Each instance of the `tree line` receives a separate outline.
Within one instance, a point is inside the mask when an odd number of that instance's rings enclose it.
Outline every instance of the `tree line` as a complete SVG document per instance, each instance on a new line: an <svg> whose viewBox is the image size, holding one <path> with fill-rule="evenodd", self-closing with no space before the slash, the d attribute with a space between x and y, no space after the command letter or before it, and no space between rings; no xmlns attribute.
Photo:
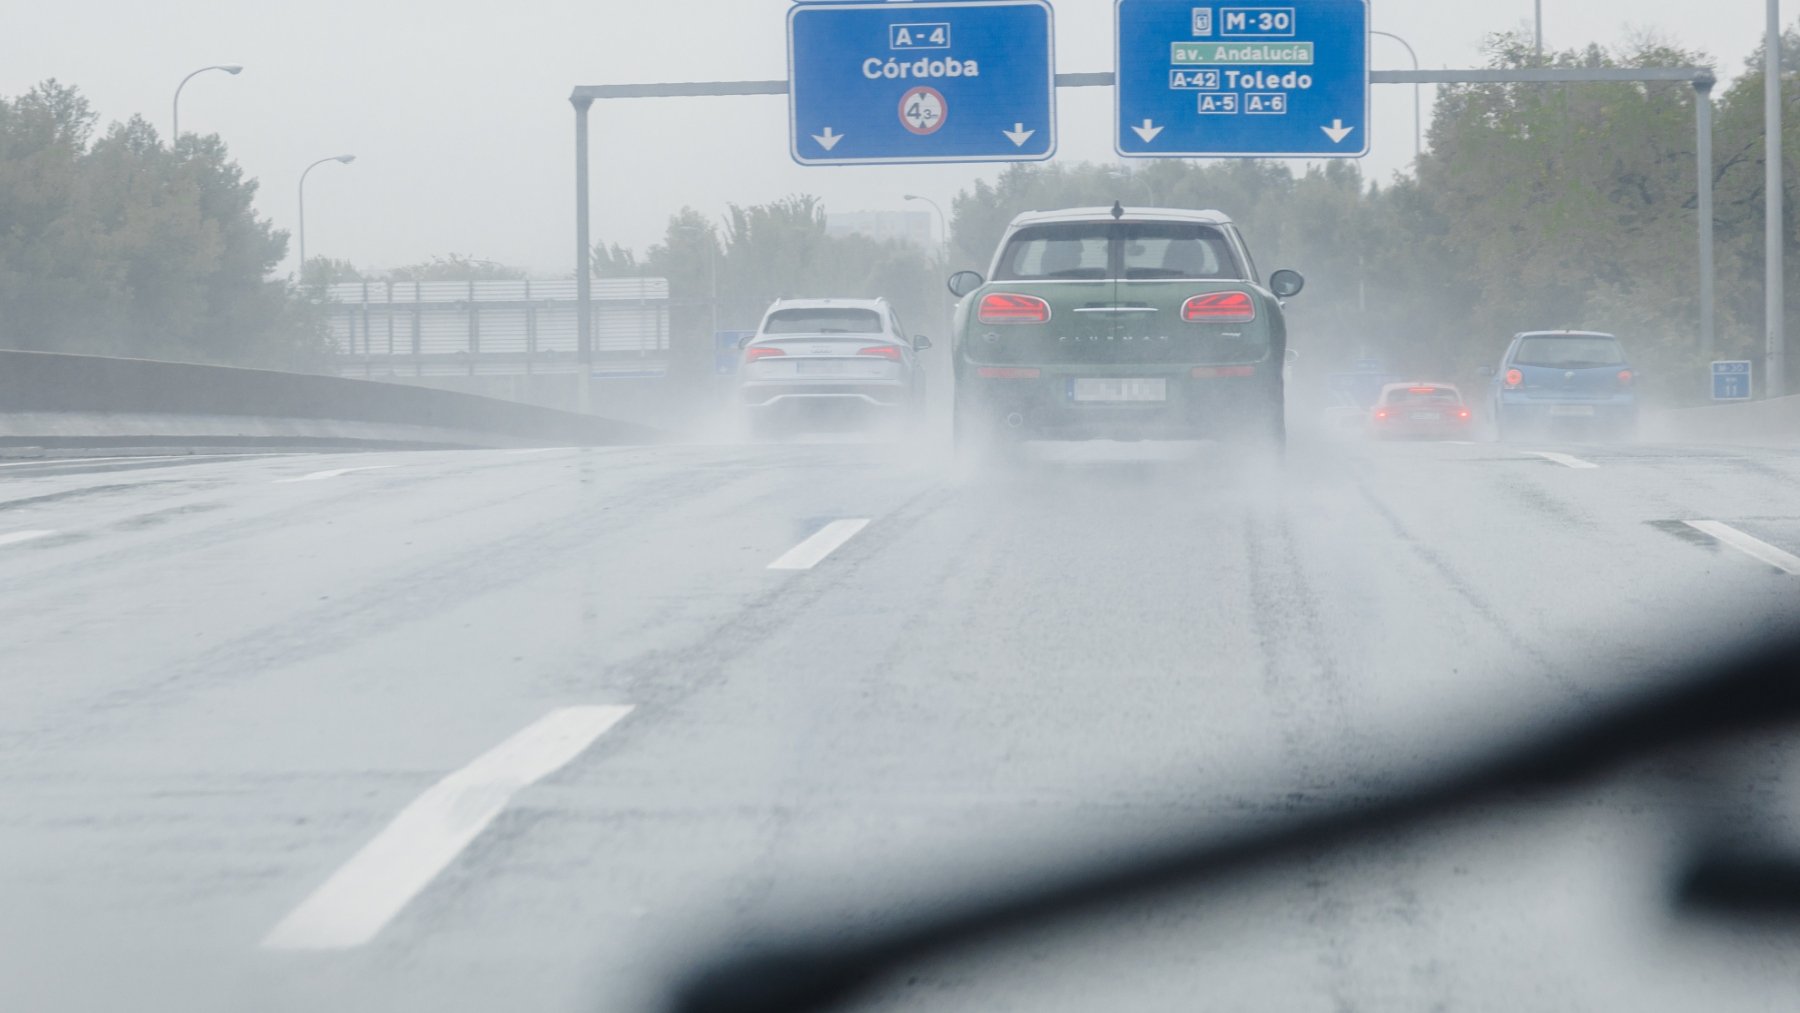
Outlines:
<svg viewBox="0 0 1800 1013"><path fill-rule="evenodd" d="M1676 84L1486 85L1441 87L1433 112L1429 148L1409 172L1385 182L1367 180L1354 162L1330 162L1295 171L1288 163L1248 160L1016 165L959 193L952 204L950 264L915 246L827 235L821 202L805 195L749 208L735 207L722 225L687 209L672 217L664 239L640 257L616 246L597 247L597 273L666 275L682 305L675 332L700 343L713 290L729 326L751 327L770 300L785 296L887 296L912 320L940 320L943 278L952 269L984 270L1008 221L1025 210L1112 204L1223 209L1246 231L1263 271L1290 266L1309 277L1309 289L1291 304L1294 339L1312 370L1347 370L1359 359L1379 359L1392 372L1474 383L1517 330L1567 328L1614 331L1626 339L1652 392L1667 403L1693 402L1705 396L1700 344L1695 90ZM1729 89L1714 97L1718 357L1762 360L1763 170L1761 53ZM1708 66L1706 55L1648 39L1617 50L1594 46L1545 55L1564 68ZM1489 41L1490 66L1513 69L1538 65L1528 39L1502 34ZM1800 239L1790 198L1785 228L1790 291L1800 286ZM1800 116L1789 115L1785 142L1790 194L1800 173ZM1800 37L1789 35L1787 59L1800 59Z"/></svg>
<svg viewBox="0 0 1800 1013"><path fill-rule="evenodd" d="M1294 339L1312 369L1336 370L1375 357L1397 372L1470 381L1518 329L1565 327L1614 331L1627 338L1653 392L1676 403L1701 397L1694 89L1672 83L1443 86L1433 107L1429 148L1408 173L1369 181L1351 161L1303 167L1255 160L1015 165L955 196L947 256L897 241L829 234L823 202L806 194L731 208L721 222L686 208L671 216L661 241L640 252L602 243L594 249L597 276L656 275L671 280L677 371L710 372L713 327L750 328L777 297L887 296L911 329L941 338L948 304L942 281L953 269L984 269L1007 222L1024 210L1122 203L1224 210L1244 228L1265 271L1288 266L1308 275L1309 290L1291 304ZM0 346L307 368L329 363L318 296L325 282L362 279L457 280L525 277L521 269L456 255L378 273L324 258L305 265L302 283L275 276L289 238L256 212L257 182L244 176L217 137L184 136L168 144L140 117L98 131L98 117L76 89L50 81L0 105ZM1764 326L1761 53L1716 98L1714 165L1719 357L1760 359ZM1546 56L1565 67L1705 66L1706 56L1652 40L1614 49L1591 46ZM1517 69L1537 62L1526 39L1505 34L1491 39L1490 65ZM1794 199L1786 201L1789 291L1800 291L1800 235ZM1800 172L1800 115L1788 115L1784 140L1789 195ZM1788 35L1786 59L1800 63L1800 35Z"/></svg>
<svg viewBox="0 0 1800 1013"><path fill-rule="evenodd" d="M327 357L316 307L272 272L285 256L287 236L255 213L256 181L245 178L218 138L185 135L167 145L140 116L97 132L98 116L77 89L50 80L11 101L0 96L0 347L294 368L317 368Z"/></svg>

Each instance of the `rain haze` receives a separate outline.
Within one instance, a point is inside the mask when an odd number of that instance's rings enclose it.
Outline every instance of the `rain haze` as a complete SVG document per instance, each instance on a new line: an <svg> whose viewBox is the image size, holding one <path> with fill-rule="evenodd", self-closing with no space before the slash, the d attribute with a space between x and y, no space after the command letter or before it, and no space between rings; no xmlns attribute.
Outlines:
<svg viewBox="0 0 1800 1013"><path fill-rule="evenodd" d="M1800 372L1788 350L1800 277L1800 26L1754 0L1545 0L1540 41L1533 0L1020 0L790 4L782 0L400 5L13 4L0 60L0 1011L806 1013L814 1011L1792 1011L1800 972ZM790 94L592 99L594 86L788 81Z"/></svg>
<svg viewBox="0 0 1800 1013"><path fill-rule="evenodd" d="M566 98L575 85L675 81L770 80L786 77L784 0L657 0L651 3L370 4L325 0L307 5L264 8L222 3L26 5L0 40L0 94L16 94L48 76L79 84L108 120L142 114L166 132L173 86L191 69L219 62L244 65L240 78L193 81L183 99L185 130L219 133L249 174L264 184L258 210L292 231L295 184L301 168L321 157L351 151L360 157L352 172L314 174L308 224L315 252L367 266L391 267L453 252L561 275L572 267L572 114ZM850 171L803 171L788 159L785 102L766 97L601 104L594 121L596 237L639 249L661 240L668 215L687 205L709 215L793 193L817 194L833 211L900 210L902 193L918 192L943 202L992 168L938 167ZM1722 78L1735 77L1760 40L1761 10L1755 3L1701 4L1683 0L1546 2L1545 33L1548 46L1618 45L1640 32L1714 55ZM1487 34L1530 28L1530 0L1475 4L1389 0L1374 6L1374 27L1406 37L1426 68L1482 67ZM1057 5L1058 62L1063 71L1107 69L1112 63L1111 3L1085 0ZM1063 93L1061 158L1111 160L1110 93L1101 89ZM1377 87L1373 149L1364 171L1379 181L1411 163L1412 115L1409 88ZM1398 43L1376 38L1374 65L1398 70L1411 64Z"/></svg>

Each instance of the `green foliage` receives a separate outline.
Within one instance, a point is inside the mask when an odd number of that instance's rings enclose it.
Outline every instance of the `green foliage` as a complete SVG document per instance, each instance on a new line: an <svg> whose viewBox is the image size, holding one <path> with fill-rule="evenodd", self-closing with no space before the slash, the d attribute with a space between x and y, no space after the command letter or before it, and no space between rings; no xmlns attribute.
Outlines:
<svg viewBox="0 0 1800 1013"><path fill-rule="evenodd" d="M255 182L244 178L217 137L184 137L171 150L140 117L114 126L95 139L96 116L80 92L51 80L15 100L0 99L0 345L18 348L293 367L316 365L324 348L316 312L285 282L269 275L284 256L288 237L254 214Z"/></svg>
<svg viewBox="0 0 1800 1013"><path fill-rule="evenodd" d="M402 282L464 281L515 281L524 279L529 275L524 270L506 265L456 254L441 257L434 257L427 261L394 269L384 274L383 280Z"/></svg>
<svg viewBox="0 0 1800 1013"><path fill-rule="evenodd" d="M663 241L649 249L641 259L618 246L595 248L595 275L603 277L653 276L669 278L674 305L671 326L676 363L691 370L711 370L714 296L720 329L754 329L769 305L780 298L888 298L909 330L943 336L947 298L943 293L943 273L931 253L899 241L877 241L860 235L828 236L824 206L813 196L792 196L763 205L731 206L724 224L714 222L689 207L671 218Z"/></svg>

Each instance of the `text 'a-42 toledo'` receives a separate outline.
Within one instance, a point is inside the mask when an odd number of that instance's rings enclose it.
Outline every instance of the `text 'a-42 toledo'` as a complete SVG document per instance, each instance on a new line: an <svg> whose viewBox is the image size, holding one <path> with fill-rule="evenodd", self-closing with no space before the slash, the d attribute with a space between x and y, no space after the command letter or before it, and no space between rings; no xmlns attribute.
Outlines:
<svg viewBox="0 0 1800 1013"><path fill-rule="evenodd" d="M1360 157L1368 151L1369 69L1369 21L1367 0L1291 0L1275 5L1196 4L1191 0L1117 0L1117 151L1129 157Z"/></svg>

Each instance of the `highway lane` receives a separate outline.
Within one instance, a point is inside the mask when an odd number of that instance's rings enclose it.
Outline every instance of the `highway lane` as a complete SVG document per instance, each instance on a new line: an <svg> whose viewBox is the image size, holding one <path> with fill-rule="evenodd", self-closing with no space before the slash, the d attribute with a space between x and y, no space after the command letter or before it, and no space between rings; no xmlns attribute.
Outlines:
<svg viewBox="0 0 1800 1013"><path fill-rule="evenodd" d="M1795 614L1800 578L1688 522L1716 522L1774 549L1800 554L1800 452L1735 448L1332 444L1299 439L1284 469L1210 447L1089 445L1040 448L1015 468L957 468L938 449L849 444L302 456L0 468L0 631L0 1007L19 1008L643 1009L669 965L705 942L826 909L858 923L937 890L973 888L1031 863L1364 793L1515 725L1571 716L1687 656ZM1655 899L1671 826L1640 785L1622 784L1589 800L1490 814L1242 889L1221 906L1169 902L970 964L936 966L874 1008L1242 1008L1273 992L1281 1008L1515 1008L1550 995L1560 1007L1779 1009L1800 985L1787 938L1719 938L1669 929ZM485 780L474 790L493 815L420 891L389 912L329 912L376 923L369 942L306 953L262 944L437 784L556 712L615 707L623 713L542 777ZM1795 780L1788 750L1761 746L1748 785L1711 804L1720 823L1741 819L1750 793L1760 834L1791 831ZM435 823L397 845L418 850Z"/></svg>

